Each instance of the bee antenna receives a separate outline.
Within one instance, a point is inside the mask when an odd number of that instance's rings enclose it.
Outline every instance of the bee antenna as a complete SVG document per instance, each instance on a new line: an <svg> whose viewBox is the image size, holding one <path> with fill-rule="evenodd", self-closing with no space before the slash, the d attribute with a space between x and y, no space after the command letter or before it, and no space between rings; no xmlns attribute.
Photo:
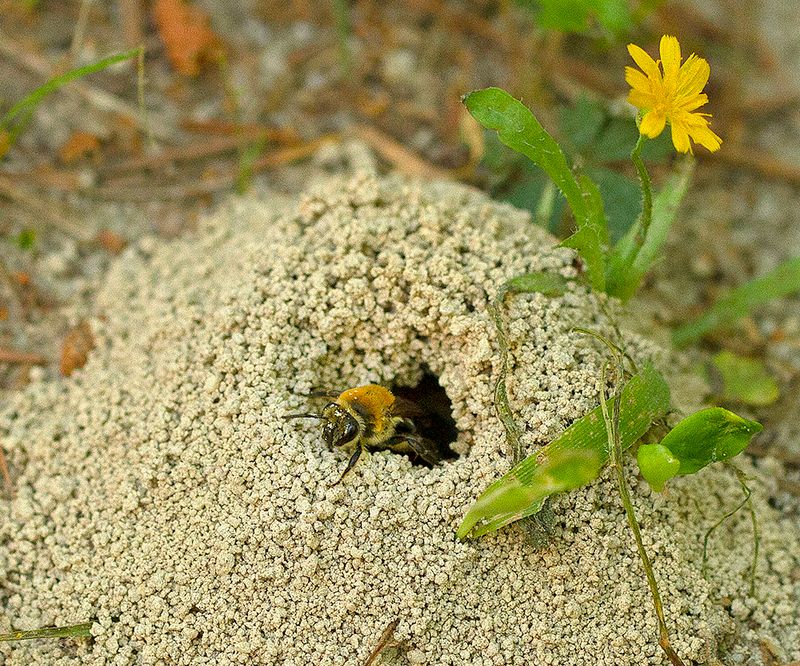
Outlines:
<svg viewBox="0 0 800 666"><path fill-rule="evenodd" d="M300 413L296 414L288 414L282 416L283 419L304 418L310 418L321 419L325 420L323 419L327 418L320 414L308 413Z"/></svg>

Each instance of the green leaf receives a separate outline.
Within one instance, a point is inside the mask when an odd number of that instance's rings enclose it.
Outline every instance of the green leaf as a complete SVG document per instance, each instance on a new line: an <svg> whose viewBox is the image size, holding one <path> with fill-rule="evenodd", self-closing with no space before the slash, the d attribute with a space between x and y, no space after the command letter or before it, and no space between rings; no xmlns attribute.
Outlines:
<svg viewBox="0 0 800 666"><path fill-rule="evenodd" d="M758 306L772 300L800 291L800 256L782 263L766 274L734 289L718 301L705 314L677 329L673 334L673 341L676 346L684 346L696 340L715 328L730 326L738 319L747 315Z"/></svg>
<svg viewBox="0 0 800 666"><path fill-rule="evenodd" d="M510 523L532 515L539 511L544 500L552 494L563 492L588 484L599 476L602 465L598 452L590 450L557 450L541 464L535 466L525 478L525 482L516 476L506 476L486 489L471 508L458 530L457 535L460 540L467 537L476 538L496 530Z"/></svg>
<svg viewBox="0 0 800 666"><path fill-rule="evenodd" d="M618 118L611 118L599 134L592 146L590 158L597 162L616 162L627 161L636 143L638 136L638 130L633 120Z"/></svg>
<svg viewBox="0 0 800 666"><path fill-rule="evenodd" d="M496 130L502 143L527 157L550 176L565 196L578 222L586 223L588 216L582 193L577 181L569 167L563 152L557 143L543 128L530 110L504 90L497 88L488 88L467 93L463 98L463 102L472 116L486 128Z"/></svg>
<svg viewBox="0 0 800 666"><path fill-rule="evenodd" d="M587 267L587 274L593 289L603 291L605 287L604 246L607 242L607 231L603 207L597 188L587 177L577 179L572 172L559 145L543 128L530 110L504 90L497 88L488 88L469 93L463 97L463 102L472 116L486 128L496 130L502 143L527 157L547 174L565 196L575 218L579 236L566 245L580 251Z"/></svg>
<svg viewBox="0 0 800 666"><path fill-rule="evenodd" d="M601 26L614 35L618 35L629 30L633 24L632 12L627 0L518 0L519 4L528 8L535 13L537 22L542 28L557 30L563 32L581 33L587 31L590 27L590 20L596 20Z"/></svg>
<svg viewBox="0 0 800 666"><path fill-rule="evenodd" d="M721 398L725 400L736 401L755 406L765 406L771 404L779 398L779 388L776 382L768 373L761 361L740 356L728 351L722 351L713 357L713 366L720 374L724 386Z"/></svg>
<svg viewBox="0 0 800 666"><path fill-rule="evenodd" d="M33 249L36 243L37 236L35 230L30 228L27 228L20 231L16 236L15 241L18 248L25 251Z"/></svg>
<svg viewBox="0 0 800 666"><path fill-rule="evenodd" d="M496 299L498 303L502 302L506 295L520 293L540 293L550 297L562 296L567 291L568 280L559 274L553 273L536 272L520 275L512 278L503 284L498 291Z"/></svg>
<svg viewBox="0 0 800 666"><path fill-rule="evenodd" d="M661 444L642 444L637 451L637 461L641 474L655 491L660 492L663 488L666 481L678 474L680 467L680 461L672 455L669 449Z"/></svg>
<svg viewBox="0 0 800 666"><path fill-rule="evenodd" d="M538 24L543 28L565 32L581 33L588 29L589 9L589 2L585 0L537 0L534 5L538 10L536 16Z"/></svg>
<svg viewBox="0 0 800 666"><path fill-rule="evenodd" d="M510 471L487 488L470 508L457 532L458 538L478 537L527 516L535 514L541 507L542 501L551 494L584 485L594 479L608 460L607 437L601 407L599 406L574 423L557 438L513 467ZM619 427L622 449L627 449L647 431L653 421L666 413L669 408L669 390L663 377L649 364L625 384L622 391ZM610 410L614 399L610 398L606 403Z"/></svg>
<svg viewBox="0 0 800 666"><path fill-rule="evenodd" d="M0 635L0 642L52 638L77 638L90 637L92 622L62 627L49 627L32 630L22 631L17 631Z"/></svg>
<svg viewBox="0 0 800 666"><path fill-rule="evenodd" d="M642 280L658 258L680 204L691 182L692 162L686 159L653 198L652 219L645 238L640 238L642 232L640 220L635 223L613 249L609 260L607 277L608 293L626 301L637 291Z"/></svg>
<svg viewBox="0 0 800 666"><path fill-rule="evenodd" d="M601 246L608 245L608 224L604 209L604 202L600 191L598 187L587 174L579 174L578 181L583 194L583 198L586 205L589 221L585 226L590 226L596 231L600 240Z"/></svg>
<svg viewBox="0 0 800 666"><path fill-rule="evenodd" d="M591 146L587 158L596 164L627 161L637 141L639 133L633 120L624 118L611 118L600 132ZM668 132L663 132L659 137L647 141L642 151L642 156L645 161L659 163L663 162L675 152Z"/></svg>
<svg viewBox="0 0 800 666"><path fill-rule="evenodd" d="M556 187L544 172L536 168L525 158L519 156L531 169L523 173L522 177L511 185L506 192L496 194L495 198L509 203L523 210L529 210L536 224L556 235L559 222L563 216L565 204L564 198L557 195ZM504 149L507 154L510 152Z"/></svg>
<svg viewBox="0 0 800 666"><path fill-rule="evenodd" d="M611 33L616 36L628 31L633 27L633 17L629 0L589 0L590 5L593 9L596 15L599 24Z"/></svg>
<svg viewBox="0 0 800 666"><path fill-rule="evenodd" d="M667 449L681 463L677 474L682 475L695 473L710 463L727 460L741 453L755 434L762 430L761 424L743 418L721 407L713 407L694 413L681 421L664 437L660 444Z"/></svg>

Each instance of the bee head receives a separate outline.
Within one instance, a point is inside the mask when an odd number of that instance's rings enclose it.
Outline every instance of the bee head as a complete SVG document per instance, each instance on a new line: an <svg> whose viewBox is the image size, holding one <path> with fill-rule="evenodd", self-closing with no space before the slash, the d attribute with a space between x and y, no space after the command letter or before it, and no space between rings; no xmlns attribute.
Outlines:
<svg viewBox="0 0 800 666"><path fill-rule="evenodd" d="M360 430L358 422L355 417L339 405L335 403L330 403L323 411L323 416L325 419L322 434L324 440L329 447L342 447L352 442L358 438Z"/></svg>

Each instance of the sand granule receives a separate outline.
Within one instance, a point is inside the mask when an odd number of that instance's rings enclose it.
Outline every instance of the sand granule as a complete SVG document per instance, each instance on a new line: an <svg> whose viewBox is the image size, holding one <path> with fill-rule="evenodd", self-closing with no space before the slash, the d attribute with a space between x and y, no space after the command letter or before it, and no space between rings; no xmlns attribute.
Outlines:
<svg viewBox="0 0 800 666"><path fill-rule="evenodd" d="M573 255L531 224L527 215L455 184L420 186L362 176L321 187L292 209L270 199L237 199L209 219L198 236L161 246L147 242L127 251L112 269L92 323L99 344L86 367L67 381L33 383L0 412L0 439L16 475L17 497L4 505L0 521L1 631L94 620L94 641L38 641L0 646L6 664L202 664L361 665L388 623L398 617L397 644L380 663L445 665L582 664L662 664L648 591L613 484L607 478L553 502L557 520L551 546L535 553L514 527L469 544L456 542L453 532L473 499L510 464L491 396L499 358L485 305L503 280L525 271L546 270L574 276ZM666 602L676 649L684 658L712 664L719 649L726 663L759 663L758 641L766 638L787 659L800 659L798 524L768 506L769 481L753 481L762 535L756 599L749 597L746 576L752 545L747 515L735 516L713 539L709 581L699 574L703 530L741 499L733 474L716 468L674 483L667 495L653 496L630 469L637 508ZM348 456L326 450L315 422L283 422L281 415L308 407L297 394L317 388L341 389L366 382L413 385L426 369L436 375L452 401L461 457L431 470L386 451L367 456L341 486L332 487ZM595 404L601 357L593 344L568 329L576 325L605 330L596 298L579 286L560 298L518 296L509 310L512 353L511 400L526 428L526 445L542 445ZM666 354L633 336L627 342L638 358L665 364Z"/></svg>

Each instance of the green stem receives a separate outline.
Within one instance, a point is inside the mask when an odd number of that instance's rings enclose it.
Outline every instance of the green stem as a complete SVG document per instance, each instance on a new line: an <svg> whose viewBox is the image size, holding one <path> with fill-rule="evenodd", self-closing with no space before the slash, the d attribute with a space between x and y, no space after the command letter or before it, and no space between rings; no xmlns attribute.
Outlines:
<svg viewBox="0 0 800 666"><path fill-rule="evenodd" d="M523 451L521 441L521 431L514 418L508 400L506 381L508 370L508 344L502 319L498 306L490 303L487 309L495 324L500 352L500 369L495 387L495 406L498 416L506 431L506 439L510 446L510 452L514 465L523 460Z"/></svg>
<svg viewBox="0 0 800 666"><path fill-rule="evenodd" d="M641 156L642 149L647 138L644 134L640 134L637 142L630 156L631 160L636 168L639 178L642 195L642 210L639 224L637 230L636 241L637 249L643 247L652 219L652 186L650 177L643 160Z"/></svg>
<svg viewBox="0 0 800 666"><path fill-rule="evenodd" d="M348 41L351 31L349 11L347 0L332 0L332 7L336 24L336 28L339 45L341 70L344 76L349 76L352 70L352 56Z"/></svg>
<svg viewBox="0 0 800 666"><path fill-rule="evenodd" d="M488 304L487 309L496 326L501 359L500 371L495 387L495 407L499 418L506 432L506 436L514 466L525 457L521 440L522 432L513 415L508 399L507 389L508 361L509 351L505 328L502 317L501 308L505 294L501 293L494 303ZM537 550L544 547L547 543L552 522L552 511L549 507L549 503L545 501L539 513L522 519L520 525L527 537L529 543Z"/></svg>
<svg viewBox="0 0 800 666"><path fill-rule="evenodd" d="M755 579L758 560L760 536L758 528L757 518L752 503L752 494L747 482L747 477L741 470L731 463L725 464L733 470L745 496L736 507L724 515L706 531L703 543L702 574L706 578L708 557L708 542L713 532L729 518L733 516L745 506L747 506L753 529L753 557L749 572L750 585L749 592L751 597L755 597Z"/></svg>
<svg viewBox="0 0 800 666"><path fill-rule="evenodd" d="M606 400L606 383L604 366L602 376L601 399L601 406L608 436L608 445L610 462L614 470L623 504L630 527L634 535L637 547L646 575L656 613L659 632L659 645L674 666L685 666L684 663L671 647L661 599L653 569L642 540L640 528L636 518L622 464L622 450L619 432L619 421L621 398L621 392L615 392L613 404L613 418L609 415Z"/></svg>
<svg viewBox="0 0 800 666"><path fill-rule="evenodd" d="M753 531L753 558L750 570L750 586L749 590L751 598L755 596L755 580L759 553L760 535L758 527L757 518L752 501L752 494L747 484L747 477L743 471L731 464L732 467L743 490L746 494L746 503L751 520Z"/></svg>

